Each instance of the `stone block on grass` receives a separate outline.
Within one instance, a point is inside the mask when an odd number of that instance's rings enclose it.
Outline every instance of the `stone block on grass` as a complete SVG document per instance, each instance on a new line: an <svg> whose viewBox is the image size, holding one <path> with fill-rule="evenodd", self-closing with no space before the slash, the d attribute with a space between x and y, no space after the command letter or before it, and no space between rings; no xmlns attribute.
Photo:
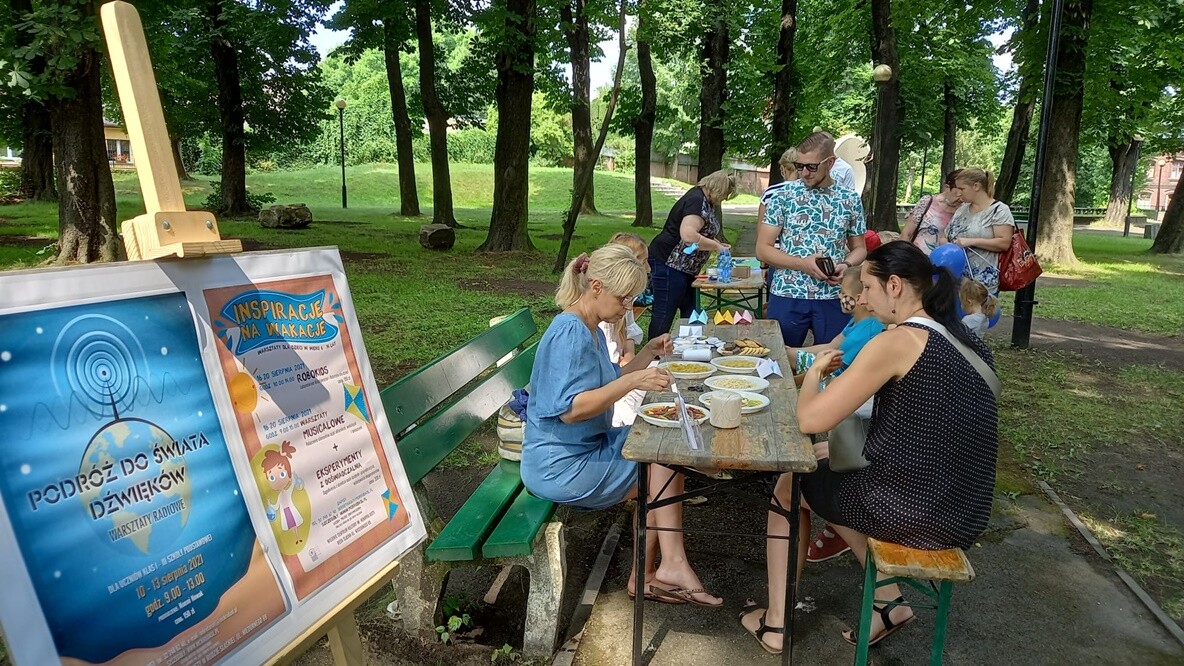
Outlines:
<svg viewBox="0 0 1184 666"><path fill-rule="evenodd" d="M441 224L429 224L421 226L419 240L422 247L429 249L436 249L449 250L455 245L455 230L447 225Z"/></svg>
<svg viewBox="0 0 1184 666"><path fill-rule="evenodd" d="M274 205L260 211L259 218L261 226L265 228L298 229L306 228L312 223L313 219L310 209L303 203L289 204Z"/></svg>

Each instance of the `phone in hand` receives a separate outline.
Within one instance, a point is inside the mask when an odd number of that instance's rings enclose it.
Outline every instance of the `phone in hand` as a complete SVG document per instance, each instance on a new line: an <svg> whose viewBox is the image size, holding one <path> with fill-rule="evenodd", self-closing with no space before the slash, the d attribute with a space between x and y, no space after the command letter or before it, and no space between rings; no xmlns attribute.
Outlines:
<svg viewBox="0 0 1184 666"><path fill-rule="evenodd" d="M836 267L834 261L829 256L817 257L816 262L820 270L827 276L833 276L836 272Z"/></svg>

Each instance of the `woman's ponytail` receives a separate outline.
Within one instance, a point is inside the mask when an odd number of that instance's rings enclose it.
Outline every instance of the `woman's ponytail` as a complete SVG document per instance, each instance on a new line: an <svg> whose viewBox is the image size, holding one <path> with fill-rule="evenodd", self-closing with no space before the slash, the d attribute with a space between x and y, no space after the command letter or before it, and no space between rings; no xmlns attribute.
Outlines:
<svg viewBox="0 0 1184 666"><path fill-rule="evenodd" d="M972 334L958 318L957 300L959 296L958 281L948 268L935 266L923 252L911 243L902 240L883 244L867 255L869 273L883 282L891 276L896 276L909 284L921 297L923 309L962 343L972 346Z"/></svg>
<svg viewBox="0 0 1184 666"><path fill-rule="evenodd" d="M586 273L589 259L587 254L582 254L570 262L565 269L555 296L555 304L562 310L568 308L578 300L587 288L587 277Z"/></svg>
<svg viewBox="0 0 1184 666"><path fill-rule="evenodd" d="M956 338L967 346L972 346L972 335L958 317L957 303L958 295L958 283L949 269L943 266L935 266L932 271L933 280L922 296L922 304L926 312L932 316L934 320L943 326Z"/></svg>

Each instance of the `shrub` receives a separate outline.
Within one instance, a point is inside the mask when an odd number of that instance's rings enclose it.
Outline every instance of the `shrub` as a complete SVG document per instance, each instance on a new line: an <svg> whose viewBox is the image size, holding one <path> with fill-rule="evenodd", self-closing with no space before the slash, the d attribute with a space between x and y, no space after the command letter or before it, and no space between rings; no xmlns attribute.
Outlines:
<svg viewBox="0 0 1184 666"><path fill-rule="evenodd" d="M210 181L211 192L202 203L202 209L213 212L220 212L222 208L221 189L221 185L220 181ZM248 189L246 197L248 204L253 209L260 210L268 205L275 203L277 199L272 193L268 192L261 194L252 194Z"/></svg>

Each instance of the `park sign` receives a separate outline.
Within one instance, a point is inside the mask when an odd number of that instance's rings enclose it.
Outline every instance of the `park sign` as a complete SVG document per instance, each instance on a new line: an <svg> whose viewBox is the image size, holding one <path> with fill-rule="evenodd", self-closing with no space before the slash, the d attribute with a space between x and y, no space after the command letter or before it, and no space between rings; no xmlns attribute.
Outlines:
<svg viewBox="0 0 1184 666"><path fill-rule="evenodd" d="M136 262L0 274L0 507L0 625L16 665L263 663L272 660L390 571L393 563L425 537L425 530L389 428L359 330L339 253L332 248L229 255L175 262Z"/></svg>

